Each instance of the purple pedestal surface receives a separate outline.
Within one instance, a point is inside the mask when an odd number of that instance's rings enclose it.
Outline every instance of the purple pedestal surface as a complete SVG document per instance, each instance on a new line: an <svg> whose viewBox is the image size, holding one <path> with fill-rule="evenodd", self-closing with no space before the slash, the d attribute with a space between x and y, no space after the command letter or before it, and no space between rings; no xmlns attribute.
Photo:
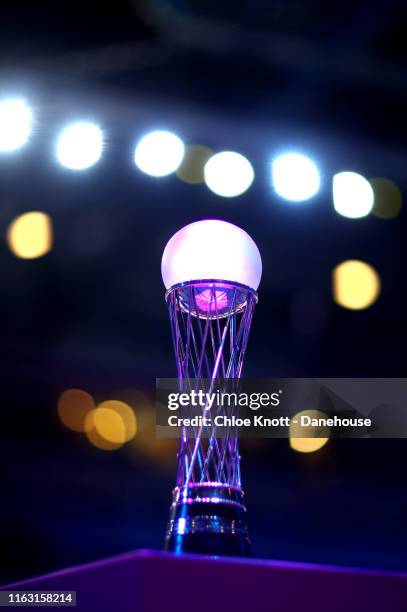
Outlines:
<svg viewBox="0 0 407 612"><path fill-rule="evenodd" d="M362 570L286 562L229 558L210 558L198 555L175 555L170 553L142 550L64 570L4 587L1 590L19 590L76 591L77 610L91 612L214 612L218 611L249 612L407 612L407 574Z"/></svg>

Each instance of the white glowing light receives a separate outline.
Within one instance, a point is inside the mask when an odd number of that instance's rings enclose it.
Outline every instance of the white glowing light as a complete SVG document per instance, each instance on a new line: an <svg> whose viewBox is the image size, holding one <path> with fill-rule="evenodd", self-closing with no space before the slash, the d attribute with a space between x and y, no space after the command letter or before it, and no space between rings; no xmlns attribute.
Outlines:
<svg viewBox="0 0 407 612"><path fill-rule="evenodd" d="M343 172L336 174L333 178L333 197L334 207L337 212L343 216L354 219L365 217L371 212L374 204L374 191L369 181L359 174L354 172Z"/></svg>
<svg viewBox="0 0 407 612"><path fill-rule="evenodd" d="M243 193L249 188L253 181L254 177L254 170L247 158L237 153L230 151L224 151L214 155L209 159L204 168L204 173L205 181L209 189L218 195L225 197L234 197Z"/></svg>
<svg viewBox="0 0 407 612"><path fill-rule="evenodd" d="M11 152L16 150L23 146L28 140L31 133L32 123L32 113L30 109L22 99L7 99L0 102L0 152Z"/></svg>
<svg viewBox="0 0 407 612"><path fill-rule="evenodd" d="M83 170L92 166L100 159L103 149L103 134L100 128L95 124L88 122L76 122L63 130L59 137L57 144L56 155L59 162L65 167L74 170Z"/></svg>
<svg viewBox="0 0 407 612"><path fill-rule="evenodd" d="M168 242L163 253L161 270L164 283L167 289L182 282L213 279L240 283L257 290L260 282L262 271L262 263L260 253L253 239L242 229L232 224L219 220L208 219L189 224L177 232Z"/></svg>
<svg viewBox="0 0 407 612"><path fill-rule="evenodd" d="M321 181L318 169L312 160L300 153L288 153L278 156L272 163L272 178L273 186L278 195L285 199L295 202L303 201L312 198L319 190Z"/></svg>
<svg viewBox="0 0 407 612"><path fill-rule="evenodd" d="M144 136L138 143L135 150L134 159L136 166L145 173L157 177L166 176L176 171L183 160L185 148L181 139L173 133L166 131L154 131Z"/></svg>

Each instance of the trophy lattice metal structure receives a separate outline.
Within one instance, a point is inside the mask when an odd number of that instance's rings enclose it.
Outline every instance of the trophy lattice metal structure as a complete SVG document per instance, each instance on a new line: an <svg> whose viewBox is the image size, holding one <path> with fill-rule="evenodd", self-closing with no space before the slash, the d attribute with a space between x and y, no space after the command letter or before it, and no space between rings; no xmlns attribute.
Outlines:
<svg viewBox="0 0 407 612"><path fill-rule="evenodd" d="M243 490L241 486L240 463L237 429L233 426L221 428L214 426L212 417L210 426L182 427L178 460L177 478L166 536L166 549L177 552L193 552L217 555L248 555L250 550ZM179 388L181 392L202 389L206 391L220 390L226 379L240 379L257 295L253 289L240 284L218 280L204 280L182 283L170 288L166 294L178 371ZM237 407L233 405L216 407L217 414L237 415ZM183 407L183 417L192 416L192 406ZM202 405L199 409L205 417L206 407Z"/></svg>

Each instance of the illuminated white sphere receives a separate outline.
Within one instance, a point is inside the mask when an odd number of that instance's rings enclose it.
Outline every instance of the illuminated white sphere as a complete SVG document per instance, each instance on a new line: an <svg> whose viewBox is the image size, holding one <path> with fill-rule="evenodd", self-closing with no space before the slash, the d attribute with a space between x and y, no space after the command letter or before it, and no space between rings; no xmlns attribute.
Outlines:
<svg viewBox="0 0 407 612"><path fill-rule="evenodd" d="M70 125L63 130L58 139L56 153L58 161L65 167L74 170L83 170L88 168L95 164L101 157L103 149L103 134L100 128L95 124L88 122L77 122Z"/></svg>
<svg viewBox="0 0 407 612"><path fill-rule="evenodd" d="M209 219L192 223L179 230L169 241L164 250L161 267L163 280L167 289L177 284L190 281L207 280L220 280L240 283L257 291L260 282L262 271L262 263L260 253L253 239L242 229L225 221Z"/></svg>
<svg viewBox="0 0 407 612"><path fill-rule="evenodd" d="M206 163L204 169L204 175L206 184L211 191L218 195L225 197L234 197L243 193L249 188L253 181L254 177L254 170L247 158L235 152L229 151L225 151L213 155Z"/></svg>
<svg viewBox="0 0 407 612"><path fill-rule="evenodd" d="M367 216L372 210L374 203L374 191L369 181L360 174L353 172L342 172L337 174L333 178L333 201L335 210L344 217L355 219Z"/></svg>
<svg viewBox="0 0 407 612"><path fill-rule="evenodd" d="M306 200L314 196L319 190L321 181L318 169L312 160L300 153L288 153L278 156L272 163L272 180L274 189L278 195L287 200L297 202Z"/></svg>
<svg viewBox="0 0 407 612"><path fill-rule="evenodd" d="M138 143L135 150L134 161L138 168L145 173L155 177L159 177L166 176L176 171L183 159L185 150L184 144L180 138L171 132L165 131L154 131L144 136Z"/></svg>
<svg viewBox="0 0 407 612"><path fill-rule="evenodd" d="M28 140L31 133L32 123L32 113L30 109L22 99L7 99L0 102L0 152L11 152L16 150L23 146Z"/></svg>

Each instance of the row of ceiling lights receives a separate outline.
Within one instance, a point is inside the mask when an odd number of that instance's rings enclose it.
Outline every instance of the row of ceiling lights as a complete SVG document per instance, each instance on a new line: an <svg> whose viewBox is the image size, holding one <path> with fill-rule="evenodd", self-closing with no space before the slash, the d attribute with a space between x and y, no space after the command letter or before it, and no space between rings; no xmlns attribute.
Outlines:
<svg viewBox="0 0 407 612"><path fill-rule="evenodd" d="M143 172L154 177L163 177L178 171L186 161L191 149L205 149L209 152L206 157L200 151L203 179L209 189L216 194L228 198L238 196L247 191L252 184L255 176L253 166L246 157L236 151L224 151L213 154L207 147L187 147L177 135L167 131L159 130L147 133L137 143L134 152L134 163ZM301 152L289 151L276 155L271 162L271 183L275 193L283 199L293 202L302 202L315 196L321 190L321 177L317 164ZM57 137L55 148L55 157L62 166L73 171L83 171L96 164L100 159L106 146L106 140L100 127L93 122L77 121L65 127ZM370 182L358 173L348 171L335 174L332 181L333 204L336 211L343 216L354 219L364 217L372 211L375 197L375 193ZM19 149L28 142L34 124L33 113L26 103L20 99L7 99L0 102L0 152L9 153Z"/></svg>

